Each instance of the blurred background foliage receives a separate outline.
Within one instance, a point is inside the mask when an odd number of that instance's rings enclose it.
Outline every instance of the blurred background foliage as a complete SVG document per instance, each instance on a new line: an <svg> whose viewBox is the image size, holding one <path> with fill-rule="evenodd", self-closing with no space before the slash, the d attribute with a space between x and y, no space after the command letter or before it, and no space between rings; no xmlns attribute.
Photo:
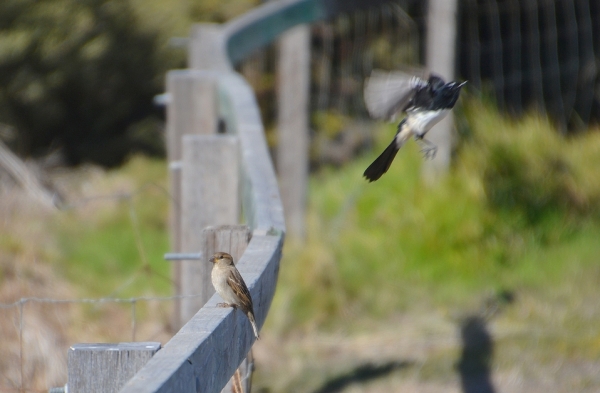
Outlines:
<svg viewBox="0 0 600 393"><path fill-rule="evenodd" d="M502 116L494 106L466 93L460 100L456 116L461 132L451 169L439 183L429 185L421 176L422 156L416 143L410 141L398 155L389 172L374 185L361 180L362 171L389 141L395 125L379 124L375 132L375 147L346 165L324 165L310 177L306 241L301 244L286 239L276 294L257 351L256 385L273 392L317 391L318 385L373 356L381 362L380 352L387 348L391 359L422 359L402 344L404 339L428 348L425 372L417 380L445 380L439 391L447 391L447 380L455 377L457 353L447 348L455 333L453 323L467 312L498 308L503 311L492 320L497 351L493 360L499 375L514 368L537 384L560 364L584 366L562 370L578 380L574 386L566 379L557 391L566 392L585 383L586 370L596 370L600 353L600 310L597 306L599 278L598 241L600 234L600 133L595 130L569 138L558 133L548 119L534 112L517 121ZM5 195L0 210L0 297L9 302L24 296L64 297L133 296L164 296L171 293L170 266L161 257L167 250L167 169L164 161L136 155L121 167L108 170L88 165L51 175L70 203L61 210L36 212L35 205L18 193ZM130 340L131 309L115 305L107 310L94 309L70 316L72 333L56 333L65 343ZM169 340L171 303L147 308L139 303L137 340ZM0 370L16 367L20 363L1 358ZM39 390L46 386L43 372L37 372ZM5 318L6 331L15 331L11 318ZM519 164L520 171L504 162L510 158ZM105 330L107 317L111 322L111 331ZM48 324L38 323L46 335ZM332 353L344 358L333 362ZM52 275L41 268L51 266ZM55 384L63 383L59 372ZM499 198L510 191L510 198Z"/></svg>
<svg viewBox="0 0 600 393"><path fill-rule="evenodd" d="M91 162L106 166L120 165L131 153L142 152L152 155L162 155L164 150L161 125L162 113L152 103L153 96L163 91L166 70L185 66L185 51L168 47L169 39L174 36L186 36L193 21L223 21L245 11L257 2L249 1L185 1L175 2L130 0L126 1L104 0L7 0L0 2L0 112L1 138L22 156L40 157L57 151L68 165Z"/></svg>
<svg viewBox="0 0 600 393"><path fill-rule="evenodd" d="M313 26L313 76L311 92L312 168L305 244L286 242L277 291L261 343L275 342L268 355L273 367L258 367L259 386L273 386L279 378L287 381L279 391L290 391L294 384L313 383L330 365L309 361L311 374L294 376L306 366L289 367L289 358L272 354L306 332L368 332L376 323L398 326L388 322L399 315L439 312L445 316L493 303L515 301L502 316L502 323L524 329L516 339L508 334L501 338L508 365L531 361L524 354L550 361L580 358L597 362L600 357L598 290L598 239L600 235L600 134L596 128L580 134L562 135L547 117L533 111L518 119L507 118L471 84L459 102L455 118L459 135L450 171L439 183L429 184L421 178L422 156L413 142L405 146L388 172L376 185L362 181L362 171L387 144L396 126L360 122L363 70L419 63L419 28L404 15L393 14L397 23L385 24L385 17L341 19ZM0 284L4 299L18 299L43 287L43 296L169 295L172 285L162 254L167 251L167 171L164 162L134 154L163 155L162 112L151 104L153 96L163 91L166 71L185 66L185 50L168 45L172 37L186 37L193 22L226 21L257 5L259 0L43 0L1 0L0 5L0 138L24 157L42 157L58 151L68 165L90 162L115 168L108 170L83 165L62 177L60 171L51 172L53 182L71 203L66 211L35 213L27 200L16 194L0 205ZM257 92L266 125L274 128L275 100L275 50L273 45L239 66ZM138 337L169 337L167 306L160 314L147 312L153 333ZM367 23L381 27L365 41L353 39L351 25L361 29ZM115 332L130 322L130 310L122 310ZM47 261L63 278L47 275L41 265ZM455 358L448 355L448 375L453 375ZM391 46L388 34L405 40ZM270 142L276 144L276 134L269 134ZM127 340L115 333L111 340ZM108 333L99 330L93 340ZM6 365L19 365L5 358Z"/></svg>
<svg viewBox="0 0 600 393"><path fill-rule="evenodd" d="M600 163L600 133L592 132L572 138L561 136L547 118L533 112L518 121L505 118L490 104L465 94L457 110L463 134L456 148L452 169L440 183L428 184L421 176L422 158L415 143L408 143L377 187L357 180L374 155L369 153L340 169L324 168L311 179L306 244L298 245L288 242L275 314L282 313L276 324L283 330L293 327L340 326L334 321L351 319L355 316L387 317L406 308L464 306L490 292L499 294L537 291L546 292L585 281L573 276L595 265L596 235L600 235L600 176L596 173ZM394 131L394 125L382 125L377 132L376 153L385 147ZM588 285L595 281L593 274Z"/></svg>

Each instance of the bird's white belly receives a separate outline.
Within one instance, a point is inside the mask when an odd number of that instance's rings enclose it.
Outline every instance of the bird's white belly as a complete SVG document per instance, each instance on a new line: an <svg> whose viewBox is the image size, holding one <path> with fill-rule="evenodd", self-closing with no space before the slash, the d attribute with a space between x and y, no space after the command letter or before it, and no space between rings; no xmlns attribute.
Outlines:
<svg viewBox="0 0 600 393"><path fill-rule="evenodd" d="M215 269L213 269L211 273L212 278L212 282L215 287L215 289L223 299L226 302L230 304L238 304L237 297L235 293L232 289L228 284L227 280L228 272L221 272Z"/></svg>
<svg viewBox="0 0 600 393"><path fill-rule="evenodd" d="M445 109L438 111L422 111L410 113L406 120L406 123L409 129L416 135L422 137L436 124L447 115L450 110Z"/></svg>

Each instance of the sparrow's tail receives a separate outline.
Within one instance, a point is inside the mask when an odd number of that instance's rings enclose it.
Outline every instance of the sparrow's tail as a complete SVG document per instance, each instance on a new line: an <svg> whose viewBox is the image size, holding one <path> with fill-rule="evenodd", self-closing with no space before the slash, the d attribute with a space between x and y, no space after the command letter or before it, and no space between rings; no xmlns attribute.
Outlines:
<svg viewBox="0 0 600 393"><path fill-rule="evenodd" d="M259 335L257 326L255 320L254 315L252 311L247 312L247 316L252 326L254 333L255 336L257 340L259 339Z"/></svg>
<svg viewBox="0 0 600 393"><path fill-rule="evenodd" d="M380 155L365 171L363 175L366 178L371 182L378 180L383 174L387 172L399 149L398 144L395 137L391 143Z"/></svg>

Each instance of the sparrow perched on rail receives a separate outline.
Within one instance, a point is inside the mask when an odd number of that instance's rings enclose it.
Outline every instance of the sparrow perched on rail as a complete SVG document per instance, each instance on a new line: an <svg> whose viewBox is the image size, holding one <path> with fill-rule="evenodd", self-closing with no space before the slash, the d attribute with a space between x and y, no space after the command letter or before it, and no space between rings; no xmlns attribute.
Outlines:
<svg viewBox="0 0 600 393"><path fill-rule="evenodd" d="M210 260L213 265L211 276L212 283L216 291L227 303L218 303L218 307L232 307L235 309L239 308L246 314L252 326L256 339L260 338L255 320L251 296L247 287L241 275L235 266L231 255L224 252L216 252Z"/></svg>
<svg viewBox="0 0 600 393"><path fill-rule="evenodd" d="M449 113L454 106L459 96L461 88L465 83L450 82L446 83L441 77L431 74L427 80L400 72L387 73L380 71L375 71L367 81L365 89L365 103L371 117L391 120L400 112L406 112L406 116L399 124L393 141L373 163L365 170L364 175L370 182L377 180L388 170L399 149L412 135L419 143L426 158L434 158L438 148L424 137L429 130Z"/></svg>

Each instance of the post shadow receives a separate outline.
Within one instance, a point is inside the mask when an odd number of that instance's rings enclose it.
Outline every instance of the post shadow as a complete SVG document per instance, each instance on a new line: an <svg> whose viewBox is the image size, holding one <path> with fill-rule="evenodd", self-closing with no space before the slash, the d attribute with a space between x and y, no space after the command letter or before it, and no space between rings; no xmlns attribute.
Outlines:
<svg viewBox="0 0 600 393"><path fill-rule="evenodd" d="M465 393L496 393L491 378L491 367L493 351L493 341L491 336L487 329L486 324L484 319L478 316L469 316L461 324L461 328L462 350L461 357L457 365L461 378L462 391Z"/></svg>
<svg viewBox="0 0 600 393"><path fill-rule="evenodd" d="M376 379L381 378L397 370L406 368L411 366L413 362L407 361L394 361L379 365L369 363L359 366L345 374L339 376L326 382L323 386L313 392L314 393L332 393L341 391L346 387L354 383L364 383Z"/></svg>

